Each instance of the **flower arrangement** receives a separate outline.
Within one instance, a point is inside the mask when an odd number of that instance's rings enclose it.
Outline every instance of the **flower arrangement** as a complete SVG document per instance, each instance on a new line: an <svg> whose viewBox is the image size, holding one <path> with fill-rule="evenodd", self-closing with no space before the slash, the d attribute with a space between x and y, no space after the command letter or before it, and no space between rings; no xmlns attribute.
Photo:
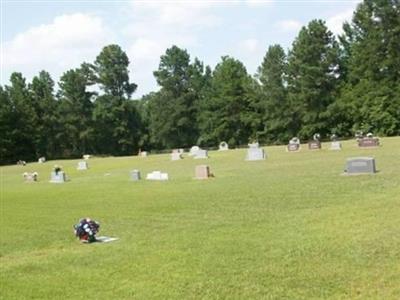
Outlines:
<svg viewBox="0 0 400 300"><path fill-rule="evenodd" d="M62 166L56 165L54 165L53 170L56 174L57 176L58 172L62 171Z"/></svg>
<svg viewBox="0 0 400 300"><path fill-rule="evenodd" d="M97 241L95 236L99 230L100 224L96 221L89 218L84 218L79 220L79 223L73 226L75 235L81 242L90 243Z"/></svg>

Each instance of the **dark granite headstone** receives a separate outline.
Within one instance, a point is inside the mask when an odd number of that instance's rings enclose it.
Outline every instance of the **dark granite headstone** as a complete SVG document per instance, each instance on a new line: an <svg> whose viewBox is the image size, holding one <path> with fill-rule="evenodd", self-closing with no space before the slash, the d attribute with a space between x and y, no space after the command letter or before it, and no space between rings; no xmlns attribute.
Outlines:
<svg viewBox="0 0 400 300"><path fill-rule="evenodd" d="M355 158L351 158L347 159L346 166L346 170L347 174L351 174L370 173L376 173L375 160L373 157L353 157Z"/></svg>
<svg viewBox="0 0 400 300"><path fill-rule="evenodd" d="M378 147L379 145L379 138L373 137L365 137L358 140L358 146L361 147Z"/></svg>
<svg viewBox="0 0 400 300"><path fill-rule="evenodd" d="M309 150L317 150L321 149L321 144L319 140L313 140L308 142L308 146Z"/></svg>
<svg viewBox="0 0 400 300"><path fill-rule="evenodd" d="M299 151L300 149L300 144L288 144L287 146L287 150L290 152L292 152Z"/></svg>

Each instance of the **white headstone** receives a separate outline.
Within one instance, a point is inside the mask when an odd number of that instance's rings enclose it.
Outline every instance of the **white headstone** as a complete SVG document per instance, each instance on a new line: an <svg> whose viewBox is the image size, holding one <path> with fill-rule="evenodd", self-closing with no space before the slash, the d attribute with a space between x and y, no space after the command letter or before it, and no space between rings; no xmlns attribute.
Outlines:
<svg viewBox="0 0 400 300"><path fill-rule="evenodd" d="M229 150L229 147L227 143L225 142L221 142L219 145L219 151L224 151Z"/></svg>
<svg viewBox="0 0 400 300"><path fill-rule="evenodd" d="M148 155L147 151L142 151L140 154L141 157L147 157Z"/></svg>
<svg viewBox="0 0 400 300"><path fill-rule="evenodd" d="M38 159L38 163L44 163L46 161L45 157L41 157Z"/></svg>
<svg viewBox="0 0 400 300"><path fill-rule="evenodd" d="M201 150L200 149L200 147L196 146L192 146L189 152L189 156L193 156L196 155L197 151Z"/></svg>
<svg viewBox="0 0 400 300"><path fill-rule="evenodd" d="M154 171L152 172L147 174L146 179L149 180L168 180L168 173L163 173L160 171Z"/></svg>
<svg viewBox="0 0 400 300"><path fill-rule="evenodd" d="M81 161L79 162L78 163L77 170L87 170L88 168L88 163L85 161Z"/></svg>
<svg viewBox="0 0 400 300"><path fill-rule="evenodd" d="M342 148L342 146L340 142L338 141L335 141L331 142L330 150L341 150Z"/></svg>
<svg viewBox="0 0 400 300"><path fill-rule="evenodd" d="M207 159L208 157L208 151L206 150L201 149L197 151L194 156L194 159Z"/></svg>
<svg viewBox="0 0 400 300"><path fill-rule="evenodd" d="M141 179L140 176L140 171L135 169L135 170L130 171L130 174L131 180L136 181L140 180Z"/></svg>
<svg viewBox="0 0 400 300"><path fill-rule="evenodd" d="M172 161L181 160L182 158L182 157L181 153L177 152L172 152L171 155L171 159Z"/></svg>
<svg viewBox="0 0 400 300"><path fill-rule="evenodd" d="M27 172L23 173L23 175L25 182L36 182L38 178L38 174L39 173L35 172L32 173Z"/></svg>
<svg viewBox="0 0 400 300"><path fill-rule="evenodd" d="M51 171L51 178L50 182L53 183L64 183L66 180L66 176L64 172L62 171L58 171L57 174L54 170L52 173Z"/></svg>
<svg viewBox="0 0 400 300"><path fill-rule="evenodd" d="M84 156L83 154L83 159L88 160L91 156L92 155L86 154Z"/></svg>
<svg viewBox="0 0 400 300"><path fill-rule="evenodd" d="M257 148L252 147L254 148L250 148L247 150L247 154L246 159L247 161L251 161L264 160L266 156L264 150L265 149Z"/></svg>

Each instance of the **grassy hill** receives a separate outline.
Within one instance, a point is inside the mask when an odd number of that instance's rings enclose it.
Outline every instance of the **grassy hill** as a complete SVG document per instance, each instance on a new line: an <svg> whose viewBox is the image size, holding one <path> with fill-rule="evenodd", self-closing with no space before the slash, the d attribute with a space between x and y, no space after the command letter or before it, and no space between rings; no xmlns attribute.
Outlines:
<svg viewBox="0 0 400 300"><path fill-rule="evenodd" d="M89 160L89 171L76 171L77 160L52 161L41 164L1 167L1 258L0 299L400 299L400 142L400 137L382 139L382 147L375 149L358 149L354 140L343 142L343 151L329 151L326 143L321 151L309 151L304 144L300 153L287 153L283 146L265 147L268 157L265 161L245 162L245 149L224 152L212 151L208 160L195 160L186 156L182 161L170 161L170 155L157 155L146 157L93 158ZM101 222L100 235L117 236L120 240L110 243L81 244L74 238L72 226L82 217L90 217ZM376 175L343 176L346 158L354 156L374 156L379 171ZM170 173L168 182L130 181L128 172L138 168L143 175L157 169ZM64 184L48 183L53 164L61 164L71 180ZM193 180L195 165L208 164L216 177L208 180ZM39 183L24 183L21 174L26 171L38 171Z"/></svg>

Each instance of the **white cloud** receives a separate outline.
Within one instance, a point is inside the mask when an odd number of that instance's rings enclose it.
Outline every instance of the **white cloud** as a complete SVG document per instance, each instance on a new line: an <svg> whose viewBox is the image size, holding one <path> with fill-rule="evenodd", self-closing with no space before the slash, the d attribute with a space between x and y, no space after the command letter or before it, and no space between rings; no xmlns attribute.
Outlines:
<svg viewBox="0 0 400 300"><path fill-rule="evenodd" d="M335 15L329 18L328 19L326 23L328 28L335 34L340 34L344 31L342 27L344 22L346 21L350 21L352 18L353 13L354 9L350 9Z"/></svg>
<svg viewBox="0 0 400 300"><path fill-rule="evenodd" d="M295 32L299 30L302 26L302 23L296 20L284 20L277 22L274 26L282 31L289 32Z"/></svg>
<svg viewBox="0 0 400 300"><path fill-rule="evenodd" d="M12 40L4 42L3 49L3 56L1 68L6 74L23 69L24 73L28 78L43 69L48 70L53 75L58 75L69 68L76 67L85 60L93 60L105 44L110 43L112 39L109 31L104 25L101 18L89 14L75 13L77 14L63 15L55 17L52 23L33 27L24 32L17 34Z"/></svg>
<svg viewBox="0 0 400 300"><path fill-rule="evenodd" d="M242 49L248 52L253 53L257 51L258 50L259 42L257 39L251 38L249 39L243 40L240 45Z"/></svg>
<svg viewBox="0 0 400 300"><path fill-rule="evenodd" d="M153 71L157 69L161 55L165 53L165 50L173 45L186 49L193 55L193 49L201 45L199 35L205 31L211 30L221 24L221 19L211 12L215 3L207 2L184 1L148 2L136 2L134 1L130 3L126 12L128 21L122 32L127 38L132 41L128 48L128 56L134 65L132 68L132 80L139 83L137 94L141 94L155 89L149 82L155 84L155 80L153 76ZM146 84L141 84L141 82L146 82Z"/></svg>
<svg viewBox="0 0 400 300"><path fill-rule="evenodd" d="M244 0L247 5L252 6L257 6L255 7L262 6L268 6L272 5L275 1L276 0Z"/></svg>

